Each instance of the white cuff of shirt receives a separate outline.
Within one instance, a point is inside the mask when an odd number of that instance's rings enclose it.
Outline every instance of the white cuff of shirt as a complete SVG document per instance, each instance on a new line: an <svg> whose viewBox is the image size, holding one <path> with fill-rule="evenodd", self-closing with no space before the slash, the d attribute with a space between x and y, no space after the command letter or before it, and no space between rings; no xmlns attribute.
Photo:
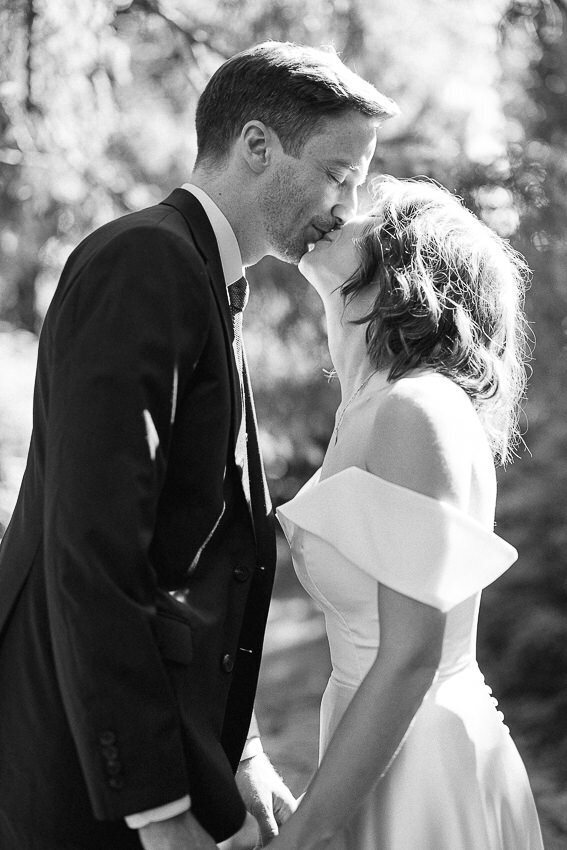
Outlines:
<svg viewBox="0 0 567 850"><path fill-rule="evenodd" d="M148 810L130 815L125 817L126 822L129 827L133 829L139 829L147 825L152 822L157 822L177 816L190 808L190 799L189 795L185 795L184 797L170 803ZM263 748L260 737L254 736L247 739L241 757L240 761L243 761L263 752Z"/></svg>
<svg viewBox="0 0 567 850"><path fill-rule="evenodd" d="M184 797L170 803L148 810L124 817L128 826L133 829L139 829L153 822L158 822L172 818L186 811L190 808L190 799L189 795L185 795Z"/></svg>
<svg viewBox="0 0 567 850"><path fill-rule="evenodd" d="M263 748L261 740L259 736L254 736L247 739L240 759L241 762L263 752Z"/></svg>

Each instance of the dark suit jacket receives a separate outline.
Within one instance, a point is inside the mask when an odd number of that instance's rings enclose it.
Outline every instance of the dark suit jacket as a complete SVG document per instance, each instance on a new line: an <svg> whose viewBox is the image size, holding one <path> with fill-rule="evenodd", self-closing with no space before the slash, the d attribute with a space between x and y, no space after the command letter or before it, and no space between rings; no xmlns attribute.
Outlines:
<svg viewBox="0 0 567 850"><path fill-rule="evenodd" d="M259 492L248 506L234 452L241 413L240 390L232 350L232 325L219 253L211 226L196 198L177 189L164 203L105 225L83 241L68 259L41 333L34 401L34 427L28 462L17 506L0 548L0 843L2 850L139 847L137 833L126 828L122 817L191 794L193 812L218 841L241 826L245 812L233 778L250 721L275 562L272 520ZM254 427L249 428L249 446L257 446Z"/></svg>

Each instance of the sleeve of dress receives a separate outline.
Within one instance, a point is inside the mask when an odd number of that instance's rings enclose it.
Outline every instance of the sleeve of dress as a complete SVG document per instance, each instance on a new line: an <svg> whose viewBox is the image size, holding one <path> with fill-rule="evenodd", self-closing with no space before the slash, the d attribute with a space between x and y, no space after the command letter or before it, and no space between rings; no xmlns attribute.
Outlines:
<svg viewBox="0 0 567 850"><path fill-rule="evenodd" d="M517 559L517 552L512 546L469 516L453 506L392 483L356 467L350 467L320 482L314 476L295 498L277 510L278 518L291 545L298 530L309 532L327 542L350 562L383 584L403 594L444 611L448 610L487 586L508 569Z"/></svg>

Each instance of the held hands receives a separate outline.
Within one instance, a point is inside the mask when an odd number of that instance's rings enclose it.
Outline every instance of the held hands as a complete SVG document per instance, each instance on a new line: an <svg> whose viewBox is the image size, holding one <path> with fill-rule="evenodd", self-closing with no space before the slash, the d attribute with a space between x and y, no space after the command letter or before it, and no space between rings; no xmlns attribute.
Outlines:
<svg viewBox="0 0 567 850"><path fill-rule="evenodd" d="M189 811L173 818L149 824L145 827L139 830L139 836L144 850L218 850L252 850L257 846L259 831L257 822L251 814L247 812L245 821L241 829L229 839L217 845L212 838L199 824Z"/></svg>
<svg viewBox="0 0 567 850"><path fill-rule="evenodd" d="M248 811L244 824L238 832L228 840L217 845L212 838L200 825L189 810L173 818L151 823L139 830L139 837L144 850L211 850L249 850L266 847L279 832L279 828L295 810L297 802L275 770L264 753L260 753L240 763L236 777L238 788Z"/></svg>
<svg viewBox="0 0 567 850"><path fill-rule="evenodd" d="M266 847L274 837L278 835L279 828L295 810L297 806L297 802L290 791L279 776L264 753L260 753L241 762L238 768L236 776L236 782L247 809L257 820L260 832L259 847Z"/></svg>

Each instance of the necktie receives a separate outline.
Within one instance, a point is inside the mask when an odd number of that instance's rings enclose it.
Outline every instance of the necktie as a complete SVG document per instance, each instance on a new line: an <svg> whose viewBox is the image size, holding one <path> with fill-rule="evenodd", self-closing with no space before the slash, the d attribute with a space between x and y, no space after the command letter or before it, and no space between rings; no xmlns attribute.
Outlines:
<svg viewBox="0 0 567 850"><path fill-rule="evenodd" d="M234 345L235 357L240 377L242 392L242 367L243 363L242 344L242 322L243 312L248 301L249 293L249 287L246 278L242 277L228 287L228 292L232 317L234 333Z"/></svg>
<svg viewBox="0 0 567 850"><path fill-rule="evenodd" d="M242 417L236 445L236 456L241 462L243 486L255 527L263 528L272 508L258 443L257 426L255 411L242 339L242 315L248 301L249 289L247 280L243 277L228 287L228 292L234 331L234 351L239 374L242 404Z"/></svg>
<svg viewBox="0 0 567 850"><path fill-rule="evenodd" d="M250 505L250 492L247 449L246 409L243 370L243 356L242 327L243 311L248 301L249 289L247 280L243 277L228 287L228 292L234 331L234 340L233 345L236 363L239 376L241 403L241 421L236 443L236 458L242 470L242 481L247 499Z"/></svg>

